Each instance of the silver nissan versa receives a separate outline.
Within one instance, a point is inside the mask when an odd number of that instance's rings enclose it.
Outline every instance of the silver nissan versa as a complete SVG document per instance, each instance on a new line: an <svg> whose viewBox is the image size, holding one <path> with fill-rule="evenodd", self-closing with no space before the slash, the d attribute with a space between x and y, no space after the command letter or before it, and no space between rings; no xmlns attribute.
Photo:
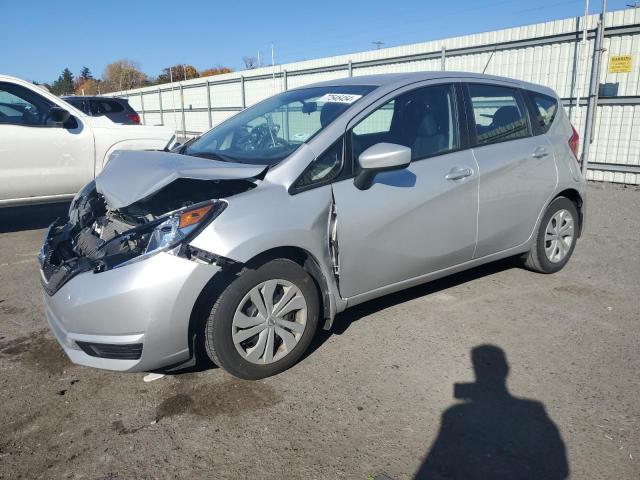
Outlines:
<svg viewBox="0 0 640 480"><path fill-rule="evenodd" d="M235 376L252 380L274 375L294 365L308 347L319 325L329 330L337 313L361 302L504 257L521 256L526 268L547 274L560 270L568 261L584 226L585 186L576 157L578 139L555 92L547 88L510 79L453 72L428 72L345 78L286 91L241 112L196 139L168 152L115 152L101 174L75 196L67 218L50 225L40 256L47 322L71 360L82 365L122 371L172 370L206 356Z"/></svg>

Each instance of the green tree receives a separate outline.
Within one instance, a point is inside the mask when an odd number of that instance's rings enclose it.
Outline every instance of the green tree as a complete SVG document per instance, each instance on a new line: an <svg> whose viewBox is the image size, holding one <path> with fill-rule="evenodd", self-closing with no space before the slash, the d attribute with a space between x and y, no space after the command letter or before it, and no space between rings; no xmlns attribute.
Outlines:
<svg viewBox="0 0 640 480"><path fill-rule="evenodd" d="M51 92L57 95L61 95L72 94L74 91L74 76L68 68L65 68L62 73L55 82L54 81L51 87Z"/></svg>
<svg viewBox="0 0 640 480"><path fill-rule="evenodd" d="M88 67L85 66L81 68L80 75L79 74L80 79L87 81L86 80L94 79L93 78L92 73Z"/></svg>
<svg viewBox="0 0 640 480"><path fill-rule="evenodd" d="M99 91L100 87L100 81L93 78L93 76L89 68L85 66L81 70L79 75L75 81L74 86L74 91L76 95L94 95Z"/></svg>

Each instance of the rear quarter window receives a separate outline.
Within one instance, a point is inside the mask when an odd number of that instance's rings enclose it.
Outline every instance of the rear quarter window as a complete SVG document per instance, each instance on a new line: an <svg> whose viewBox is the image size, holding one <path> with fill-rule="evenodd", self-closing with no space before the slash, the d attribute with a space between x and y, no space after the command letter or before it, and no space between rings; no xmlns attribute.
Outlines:
<svg viewBox="0 0 640 480"><path fill-rule="evenodd" d="M529 91L528 92L533 109L533 120L541 132L542 133L546 133L549 129L553 122L557 113L558 105L557 99L553 97L535 92Z"/></svg>
<svg viewBox="0 0 640 480"><path fill-rule="evenodd" d="M118 102L113 100L90 100L91 111L93 115L103 115L113 113L119 113L124 111L124 106Z"/></svg>

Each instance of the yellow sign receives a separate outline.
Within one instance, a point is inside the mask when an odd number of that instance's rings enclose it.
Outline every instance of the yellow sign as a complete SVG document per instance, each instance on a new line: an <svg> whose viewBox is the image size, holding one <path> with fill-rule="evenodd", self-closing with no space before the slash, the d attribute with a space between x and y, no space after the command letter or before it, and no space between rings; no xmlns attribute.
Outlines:
<svg viewBox="0 0 640 480"><path fill-rule="evenodd" d="M608 73L628 73L632 71L632 55L622 55L618 56L611 56L609 60Z"/></svg>

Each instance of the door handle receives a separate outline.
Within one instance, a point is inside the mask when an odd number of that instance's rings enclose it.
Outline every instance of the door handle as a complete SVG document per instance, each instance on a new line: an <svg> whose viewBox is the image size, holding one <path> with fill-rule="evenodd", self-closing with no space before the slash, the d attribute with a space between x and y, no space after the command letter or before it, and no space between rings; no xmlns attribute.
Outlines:
<svg viewBox="0 0 640 480"><path fill-rule="evenodd" d="M461 167L457 166L452 168L445 176L445 179L450 180L459 180L470 176L474 173L472 169L468 167Z"/></svg>
<svg viewBox="0 0 640 480"><path fill-rule="evenodd" d="M537 158L542 158L548 156L548 151L546 147L539 146L541 147L536 148L532 154L531 155L532 157Z"/></svg>

